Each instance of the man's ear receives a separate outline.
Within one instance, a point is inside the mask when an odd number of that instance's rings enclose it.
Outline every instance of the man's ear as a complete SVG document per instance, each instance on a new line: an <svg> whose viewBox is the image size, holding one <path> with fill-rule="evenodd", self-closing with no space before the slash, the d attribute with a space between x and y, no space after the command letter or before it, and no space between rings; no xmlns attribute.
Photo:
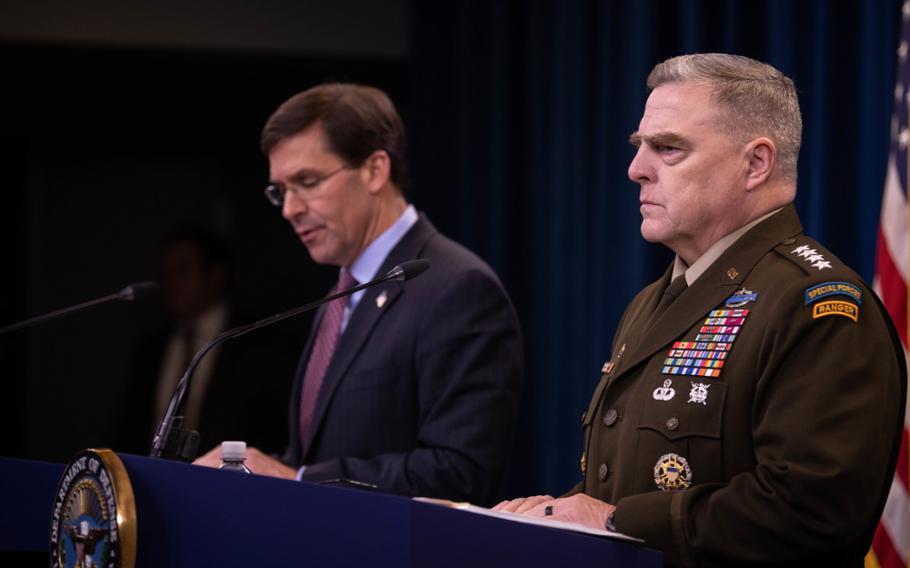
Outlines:
<svg viewBox="0 0 910 568"><path fill-rule="evenodd" d="M776 147L770 139L762 137L751 141L746 148L746 157L748 161L748 169L746 173L746 187L747 191L751 191L761 186L770 178L773 171L776 160Z"/></svg>
<svg viewBox="0 0 910 568"><path fill-rule="evenodd" d="M391 161L388 153L384 150L377 150L372 153L364 162L361 168L362 181L370 193L377 193L390 182L391 176Z"/></svg>

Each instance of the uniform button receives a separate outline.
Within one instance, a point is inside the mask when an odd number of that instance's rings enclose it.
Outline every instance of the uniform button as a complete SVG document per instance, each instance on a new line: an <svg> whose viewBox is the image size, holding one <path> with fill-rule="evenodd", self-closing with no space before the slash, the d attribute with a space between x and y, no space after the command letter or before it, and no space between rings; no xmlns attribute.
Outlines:
<svg viewBox="0 0 910 568"><path fill-rule="evenodd" d="M666 426L668 430L673 431L677 429L679 425L679 422L677 418L673 417L670 417L666 422Z"/></svg>
<svg viewBox="0 0 910 568"><path fill-rule="evenodd" d="M608 477L610 472L608 466L605 464L601 464L599 468L598 475L599 480L602 482L606 481L607 477Z"/></svg>
<svg viewBox="0 0 910 568"><path fill-rule="evenodd" d="M795 239L793 238L789 238L782 241L783 246L784 245L789 245L794 243L795 241Z"/></svg>
<svg viewBox="0 0 910 568"><path fill-rule="evenodd" d="M614 408L610 408L605 414L603 418L603 424L608 427L613 426L616 422L618 418L618 411Z"/></svg>

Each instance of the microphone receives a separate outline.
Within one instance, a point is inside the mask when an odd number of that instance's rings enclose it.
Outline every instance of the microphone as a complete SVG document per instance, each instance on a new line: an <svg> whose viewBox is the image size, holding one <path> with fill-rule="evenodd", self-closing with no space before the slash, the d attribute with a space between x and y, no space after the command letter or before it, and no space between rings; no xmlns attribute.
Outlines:
<svg viewBox="0 0 910 568"><path fill-rule="evenodd" d="M158 288L157 282L145 281L131 284L116 293L48 313L5 326L0 328L0 334L3 334L25 328L84 310L99 305L115 301L133 301L147 298L156 292Z"/></svg>
<svg viewBox="0 0 910 568"><path fill-rule="evenodd" d="M430 265L429 260L417 259L398 264L383 276L366 283L332 294L313 302L250 324L228 330L220 334L201 348L194 356L177 385L162 419L156 431L152 444L151 457L190 461L195 458L198 450L199 436L197 432L181 429L183 418L182 414L186 396L193 373L202 357L215 346L223 342L311 310L336 299L350 295L364 289L389 281L403 281L411 279L424 272Z"/></svg>

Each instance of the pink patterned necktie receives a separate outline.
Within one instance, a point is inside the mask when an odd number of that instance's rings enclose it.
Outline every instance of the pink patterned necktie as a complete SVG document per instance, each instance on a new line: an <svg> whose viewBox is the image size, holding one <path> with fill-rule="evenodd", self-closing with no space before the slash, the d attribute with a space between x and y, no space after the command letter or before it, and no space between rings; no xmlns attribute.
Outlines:
<svg viewBox="0 0 910 568"><path fill-rule="evenodd" d="M339 336L344 310L348 297L343 297L332 301L325 308L305 373L300 402L300 434L301 444L305 443L315 407L317 398L325 376L326 371L331 361ZM332 293L348 289L357 285L357 281L351 276L349 271L342 270L339 280Z"/></svg>

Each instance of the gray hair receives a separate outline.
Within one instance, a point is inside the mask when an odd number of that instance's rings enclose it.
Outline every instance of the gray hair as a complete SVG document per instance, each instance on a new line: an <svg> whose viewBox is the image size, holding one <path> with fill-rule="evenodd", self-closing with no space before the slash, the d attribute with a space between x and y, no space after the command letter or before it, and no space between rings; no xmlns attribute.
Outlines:
<svg viewBox="0 0 910 568"><path fill-rule="evenodd" d="M652 90L663 84L677 82L691 82L709 86L712 90L712 97L720 106L719 127L740 144L759 136L765 136L773 141L777 149L777 164L780 175L796 181L797 161L801 143L802 121L794 82L774 67L743 56L715 53L677 56L656 65L647 78L647 87Z"/></svg>

